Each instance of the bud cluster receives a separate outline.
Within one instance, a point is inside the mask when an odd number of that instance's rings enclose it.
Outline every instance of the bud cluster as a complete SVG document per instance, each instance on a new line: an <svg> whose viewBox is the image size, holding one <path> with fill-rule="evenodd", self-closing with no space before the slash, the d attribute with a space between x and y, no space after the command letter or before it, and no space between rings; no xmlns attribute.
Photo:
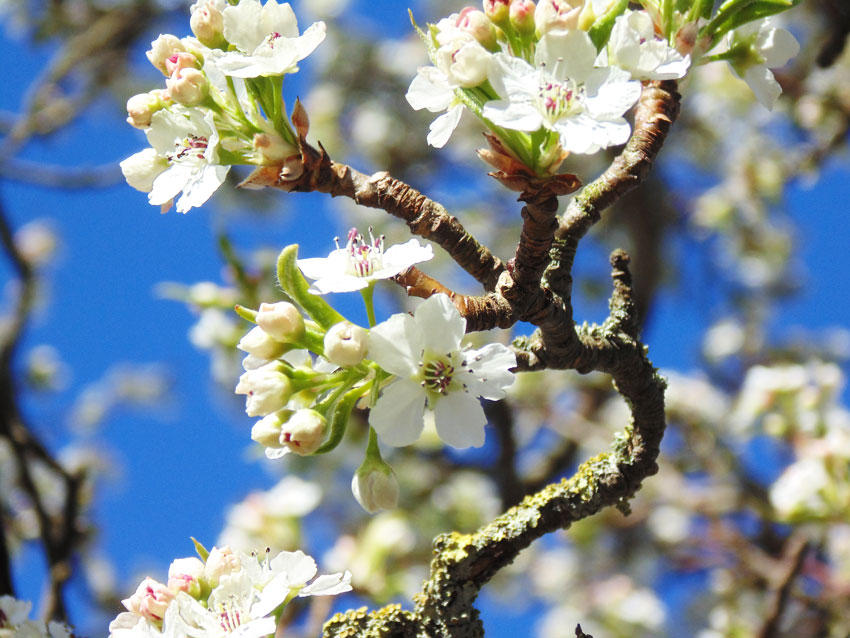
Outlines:
<svg viewBox="0 0 850 638"><path fill-rule="evenodd" d="M176 209L182 213L205 202L223 181L231 164L282 166L288 158L298 157L298 137L307 133L309 123L301 105L297 101L290 120L280 94L282 76L298 71L297 63L311 53L325 38L325 23L318 22L299 35L296 18L289 5L274 1L242 0L237 4L219 0L200 0L191 7L190 26L194 35L181 38L165 33L152 42L146 58L165 76L165 87L131 97L127 102L128 124L145 131L151 147L121 162L122 170L130 186L149 194L149 202L167 210L176 196L182 193Z"/></svg>

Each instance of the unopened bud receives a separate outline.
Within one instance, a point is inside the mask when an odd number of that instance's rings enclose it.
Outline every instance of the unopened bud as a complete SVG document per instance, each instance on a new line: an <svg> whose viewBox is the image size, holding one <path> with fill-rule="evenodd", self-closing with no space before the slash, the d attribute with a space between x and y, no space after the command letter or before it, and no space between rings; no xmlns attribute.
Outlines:
<svg viewBox="0 0 850 638"><path fill-rule="evenodd" d="M251 432L251 439L265 447L276 448L281 448L285 446L280 442L282 425L291 417L292 412L287 410L284 410L268 415L253 425Z"/></svg>
<svg viewBox="0 0 850 638"><path fill-rule="evenodd" d="M167 77L170 75L167 70L166 65L167 60L177 53L187 51L182 42L176 36L169 34L161 34L158 38L151 43L151 48L146 54L149 61Z"/></svg>
<svg viewBox="0 0 850 638"><path fill-rule="evenodd" d="M207 558L204 571L204 576L210 588L214 589L219 584L221 577L238 571L243 568L238 556L233 552L229 546L225 546L221 548L214 547L210 552Z"/></svg>
<svg viewBox="0 0 850 638"><path fill-rule="evenodd" d="M510 16L510 0L483 0L483 9L486 16L497 26L504 27L509 24Z"/></svg>
<svg viewBox="0 0 850 638"><path fill-rule="evenodd" d="M209 90L209 83L205 75L197 69L193 68L185 68L176 71L170 78L166 80L166 86L170 96L176 103L189 107L197 105L207 97Z"/></svg>
<svg viewBox="0 0 850 638"><path fill-rule="evenodd" d="M189 558L176 559L169 565L167 586L174 591L184 591L194 598L198 598L201 591L201 587L200 580L204 577L205 569L204 563L194 556Z"/></svg>
<svg viewBox="0 0 850 638"><path fill-rule="evenodd" d="M370 514L382 509L388 510L397 508L400 491L398 481L391 467L378 457L377 459L368 457L355 473L352 480L351 488L356 501Z"/></svg>
<svg viewBox="0 0 850 638"><path fill-rule="evenodd" d="M697 22L687 22L681 26L676 34L675 41L675 47L678 52L684 56L693 52L695 46L699 28Z"/></svg>
<svg viewBox="0 0 850 638"><path fill-rule="evenodd" d="M296 98L291 117L291 121L295 128L298 135L305 138L309 131L309 119L306 110L300 100L301 99Z"/></svg>
<svg viewBox="0 0 850 638"><path fill-rule="evenodd" d="M578 25L580 15L584 6L584 0L540 0L535 11L535 23L537 31L541 36L553 30L575 29ZM587 2L589 6L593 2Z"/></svg>
<svg viewBox="0 0 850 638"><path fill-rule="evenodd" d="M327 421L323 415L313 409L298 409L283 426L280 435L280 443L286 446L293 452L300 455L310 455L323 444L327 428Z"/></svg>
<svg viewBox="0 0 850 638"><path fill-rule="evenodd" d="M165 61L166 69L169 76L173 77L176 71L189 68L197 69L201 67L198 60L192 53L186 52L177 52Z"/></svg>
<svg viewBox="0 0 850 638"><path fill-rule="evenodd" d="M288 345L276 339L266 331L259 325L250 330L237 344L237 348L261 359L270 360L276 359L285 353L288 349Z"/></svg>
<svg viewBox="0 0 850 638"><path fill-rule="evenodd" d="M513 0L509 8L510 22L519 33L525 35L532 34L536 28L534 19L535 9L535 3L531 0Z"/></svg>
<svg viewBox="0 0 850 638"><path fill-rule="evenodd" d="M292 384L288 377L277 368L277 364L268 364L259 368L248 370L242 374L235 389L235 394L246 394L246 415L251 416L265 416L282 409L289 399L292 392Z"/></svg>
<svg viewBox="0 0 850 638"><path fill-rule="evenodd" d="M151 123L151 119L154 113L164 108L166 104L162 97L162 93L157 90L146 93L135 95L129 98L126 105L128 114L127 122L131 125L137 128L142 129L149 127Z"/></svg>
<svg viewBox="0 0 850 638"><path fill-rule="evenodd" d="M214 4L211 0L205 2L196 4L190 19L190 27L192 31L201 43L210 48L218 48L227 43L226 42L223 35L223 14Z"/></svg>
<svg viewBox="0 0 850 638"><path fill-rule="evenodd" d="M147 577L141 582L132 596L122 602L126 609L147 619L160 626L166 610L177 593L165 585Z"/></svg>
<svg viewBox="0 0 850 638"><path fill-rule="evenodd" d="M499 51L499 46L495 29L492 23L483 12L472 7L466 7L460 12L455 26L468 33L485 48L491 51Z"/></svg>
<svg viewBox="0 0 850 638"><path fill-rule="evenodd" d="M297 342L303 337L305 330L304 320L300 312L293 304L286 302L278 302L273 304L265 303L261 304L256 316L256 321L259 327L268 335L280 342Z"/></svg>
<svg viewBox="0 0 850 638"><path fill-rule="evenodd" d="M367 340L368 332L361 327L345 322L340 322L331 327L327 332L324 339L324 354L326 359L332 363L344 367L349 367L357 365L363 360L367 349Z"/></svg>

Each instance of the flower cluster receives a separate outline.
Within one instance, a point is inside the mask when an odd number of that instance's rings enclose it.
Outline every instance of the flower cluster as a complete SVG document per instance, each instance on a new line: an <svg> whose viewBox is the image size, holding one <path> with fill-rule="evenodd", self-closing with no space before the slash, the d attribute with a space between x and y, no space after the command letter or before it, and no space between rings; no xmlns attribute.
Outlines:
<svg viewBox="0 0 850 638"><path fill-rule="evenodd" d="M442 148L460 121L464 107L477 116L500 142L495 149L539 175L553 175L568 153L590 154L626 142L631 132L624 115L639 98L642 81L684 78L692 62L728 61L737 74L747 81L762 104L772 108L780 89L768 68L783 65L800 50L792 34L738 11L740 3L726 3L709 23L711 3L695 2L681 12L671 3L642 0L643 10L632 11L624 1L607 0L483 0L483 11L470 6L420 31L433 65L419 68L405 97L414 109L442 113L432 122L427 143ZM488 152L481 156L501 169L505 160L496 163ZM714 48L719 54L705 55Z"/></svg>
<svg viewBox="0 0 850 638"><path fill-rule="evenodd" d="M71 631L68 627L61 623L53 621L46 623L28 619L33 606L31 602L18 600L11 596L3 595L0 599L0 636L5 636L25 638L71 638Z"/></svg>
<svg viewBox="0 0 850 638"><path fill-rule="evenodd" d="M238 309L241 315L257 324L237 345L246 355L236 393L246 395L246 414L263 417L252 429L252 438L266 448L266 457L277 458L291 452L302 455L329 452L340 442L354 406L362 400L371 407L369 444L364 464L356 471L351 488L359 503L370 512L396 506L399 488L391 468L381 458L377 439L390 446L408 446L418 439L427 421L433 422L441 439L455 448L484 445L486 417L478 399L499 400L514 380L515 355L500 343L474 349L461 345L467 323L447 296L437 293L420 304L412 316L401 312L376 325L371 297L376 280L391 277L417 263L433 258L432 250L415 239L385 250L383 236L366 241L356 230L350 231L346 248L337 248L326 258L297 260L297 245L284 249L278 261L278 281L293 302L262 303L257 311ZM345 319L316 294L361 290L370 322L368 330ZM301 272L316 280L309 287Z"/></svg>
<svg viewBox="0 0 850 638"><path fill-rule="evenodd" d="M594 0L543 0L536 5L529 0L485 0L482 11L469 7L430 26L429 34L423 34L434 66L420 68L406 96L413 108L445 113L432 123L428 141L432 146L443 146L458 123L464 106L478 116L522 164L540 174L554 174L568 153L591 153L627 141L631 130L623 116L640 97L640 80L681 78L688 70L689 60L655 34L652 18L645 12L622 12L625 4ZM618 6L620 15L607 15Z"/></svg>
<svg viewBox="0 0 850 638"><path fill-rule="evenodd" d="M109 625L110 638L129 638L167 636L188 636L262 638L274 635L282 609L294 598L315 595L334 595L351 590L349 572L320 576L308 584L317 572L315 560L300 551L279 553L272 559L267 552L264 558L232 551L229 547L215 548L208 552L197 543L200 559L193 557L174 560L169 567L167 583L162 583L148 577L141 582L133 595L121 602L128 611L120 613Z"/></svg>
<svg viewBox="0 0 850 638"><path fill-rule="evenodd" d="M127 104L129 124L144 131L151 146L120 163L128 184L148 194L149 202L167 211L178 194L177 210L184 213L204 203L223 182L232 164L283 165L287 159L298 155L298 135L306 134L308 123L302 107L297 102L290 122L281 93L283 76L298 71L297 63L310 54L325 38L325 23L316 22L300 35L296 18L289 4L274 1L244 0L236 4L220 0L198 0L191 8L190 25L195 37L178 38L171 34L159 35L146 54L151 63L166 76L165 88L131 97Z"/></svg>

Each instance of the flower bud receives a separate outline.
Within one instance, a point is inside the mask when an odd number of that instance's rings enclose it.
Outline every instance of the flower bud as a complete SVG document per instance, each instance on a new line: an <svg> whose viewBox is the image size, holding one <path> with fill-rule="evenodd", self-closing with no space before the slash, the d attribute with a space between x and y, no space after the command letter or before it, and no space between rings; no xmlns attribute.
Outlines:
<svg viewBox="0 0 850 638"><path fill-rule="evenodd" d="M140 583L132 597L121 601L128 611L139 615L158 624L162 622L166 609L177 593L165 585L147 577Z"/></svg>
<svg viewBox="0 0 850 638"><path fill-rule="evenodd" d="M371 514L381 509L394 509L398 506L399 492L399 486L398 481L391 467L379 458L367 458L355 473L352 480L351 489L356 500L365 510Z"/></svg>
<svg viewBox="0 0 850 638"><path fill-rule="evenodd" d="M288 410L281 410L281 411L268 415L259 421L252 427L251 434L251 439L265 447L276 448L281 448L285 446L280 442L282 425L291 417L292 412Z"/></svg>
<svg viewBox="0 0 850 638"><path fill-rule="evenodd" d="M367 340L368 332L361 327L345 322L340 322L331 327L327 332L324 339L324 355L327 360L342 367L349 367L358 365L364 358L367 348Z"/></svg>
<svg viewBox="0 0 850 638"><path fill-rule="evenodd" d="M508 26L510 11L509 12L510 0L483 0L483 8L485 15L494 24L501 27Z"/></svg>
<svg viewBox="0 0 850 638"><path fill-rule="evenodd" d="M245 335L241 339L237 345L238 349L253 355L261 359L269 360L273 360L279 357L288 350L288 344L278 340L258 325L253 328Z"/></svg>
<svg viewBox="0 0 850 638"><path fill-rule="evenodd" d="M165 61L166 70L169 76L173 77L176 71L177 71L189 68L197 69L201 67L198 60L192 53L186 52L177 52Z"/></svg>
<svg viewBox="0 0 850 638"><path fill-rule="evenodd" d="M309 409L298 409L290 418L287 423L282 426L280 437L280 442L293 452L300 455L309 455L316 451L324 441L327 425L325 417L317 411Z"/></svg>
<svg viewBox="0 0 850 638"><path fill-rule="evenodd" d="M238 555L234 554L230 547L226 545L221 548L214 547L208 555L204 569L204 577L211 589L217 587L220 582L221 577L238 571L242 569L241 562Z"/></svg>
<svg viewBox="0 0 850 638"><path fill-rule="evenodd" d="M205 569L204 563L197 558L193 557L176 559L169 565L167 586L175 592L180 591L184 591L194 598L198 598L201 592L201 587L200 580L204 577Z"/></svg>
<svg viewBox="0 0 850 638"><path fill-rule="evenodd" d="M491 51L499 51L499 46L495 29L492 23L483 12L471 7L467 7L462 10L457 19L456 26L465 32L469 34L484 47Z"/></svg>
<svg viewBox="0 0 850 638"><path fill-rule="evenodd" d="M150 126L153 114L161 109L166 105L161 96L161 92L157 90L146 93L135 95L129 98L126 105L128 116L127 121L130 125L140 129L144 129Z"/></svg>
<svg viewBox="0 0 850 638"><path fill-rule="evenodd" d="M121 169L127 183L136 190L147 193L151 191L154 180L169 167L168 159L157 154L155 149L148 147L120 162Z"/></svg>
<svg viewBox="0 0 850 638"><path fill-rule="evenodd" d="M170 75L166 68L166 61L177 53L186 51L185 47L181 41L175 36L170 34L161 34L158 38L151 43L151 49L146 52L147 57L151 64L162 72L166 77Z"/></svg>
<svg viewBox="0 0 850 638"><path fill-rule="evenodd" d="M204 73L195 68L183 68L176 71L171 77L166 80L166 86L170 97L177 103L187 107L196 106L206 98L209 92L209 83Z"/></svg>
<svg viewBox="0 0 850 638"><path fill-rule="evenodd" d="M249 370L242 374L235 389L235 394L246 394L246 412L248 416L266 416L284 407L292 392L292 384L288 377L278 370L277 364L272 363L253 370Z"/></svg>
<svg viewBox="0 0 850 638"><path fill-rule="evenodd" d="M284 160L292 155L295 150L293 146L288 143L277 133L255 133L253 140L253 147L258 156L258 163L261 165L268 165L273 164L278 165L282 164Z"/></svg>
<svg viewBox="0 0 850 638"><path fill-rule="evenodd" d="M475 41L469 41L456 48L449 46L439 47L436 54L437 66L447 74L451 80L465 88L471 88L479 85L487 79L488 67L491 54Z"/></svg>
<svg viewBox="0 0 850 638"><path fill-rule="evenodd" d="M210 48L219 48L226 44L223 34L223 13L217 8L212 0L206 0L206 2L200 2L195 4L190 19L190 27L193 33L201 43Z"/></svg>
<svg viewBox="0 0 850 638"><path fill-rule="evenodd" d="M281 342L297 342L303 337L305 329L304 319L299 311L293 304L286 302L278 302L276 303L261 303L256 316L256 321L259 327L268 335Z"/></svg>
<svg viewBox="0 0 850 638"><path fill-rule="evenodd" d="M575 29L578 25L580 15L584 6L584 0L540 0L536 8L534 18L537 31L541 36L553 30ZM588 1L588 5L593 4Z"/></svg>
<svg viewBox="0 0 850 638"><path fill-rule="evenodd" d="M309 131L309 118L305 108L299 98L296 98L291 117L292 123L296 130L296 133L300 136L306 138Z"/></svg>
<svg viewBox="0 0 850 638"><path fill-rule="evenodd" d="M535 11L535 3L531 0L513 0L509 8L510 22L519 33L527 35L533 33L536 27L534 19Z"/></svg>

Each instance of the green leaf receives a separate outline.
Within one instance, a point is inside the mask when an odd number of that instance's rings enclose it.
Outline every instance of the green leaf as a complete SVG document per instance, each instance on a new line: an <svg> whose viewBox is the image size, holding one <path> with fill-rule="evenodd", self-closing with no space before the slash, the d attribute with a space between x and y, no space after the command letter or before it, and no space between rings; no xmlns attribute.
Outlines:
<svg viewBox="0 0 850 638"><path fill-rule="evenodd" d="M314 454L324 454L331 451L337 447L341 441L345 433L352 410L357 401L363 393L363 386L349 391L335 405L331 413L329 421L329 428L330 432L327 440L318 448Z"/></svg>
<svg viewBox="0 0 850 638"><path fill-rule="evenodd" d="M607 43L614 25L616 18L623 13L628 6L628 0L617 0L609 9L606 13L595 21L588 30L588 34L599 52Z"/></svg>
<svg viewBox="0 0 850 638"><path fill-rule="evenodd" d="M196 539L194 537L190 537L194 545L196 551L202 561L206 562L209 555L209 551Z"/></svg>
<svg viewBox="0 0 850 638"><path fill-rule="evenodd" d="M799 4L803 0L757 0L741 10L716 27L714 38L718 38L735 29L748 23L760 20L787 10Z"/></svg>
<svg viewBox="0 0 850 638"><path fill-rule="evenodd" d="M298 244L293 244L283 249L278 259L277 266L278 280L284 291L320 326L326 330L340 322L345 321L344 317L320 297L308 292L308 284L297 265Z"/></svg>

